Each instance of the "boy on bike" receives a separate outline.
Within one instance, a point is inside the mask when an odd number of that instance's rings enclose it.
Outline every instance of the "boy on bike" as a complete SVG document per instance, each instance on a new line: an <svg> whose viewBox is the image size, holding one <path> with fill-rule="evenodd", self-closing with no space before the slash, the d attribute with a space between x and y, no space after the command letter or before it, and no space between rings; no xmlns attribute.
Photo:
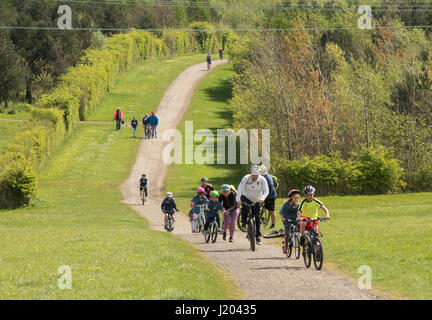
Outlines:
<svg viewBox="0 0 432 320"><path fill-rule="evenodd" d="M303 221L303 219L317 219L319 215L319 209L323 210L325 214L325 219L328 220L330 219L329 212L322 202L315 198L315 187L309 185L304 188L303 193L306 197L301 203L298 210L297 215L299 221L301 236L300 243L303 247L305 241L304 234L305 230L310 231L315 226L316 231L319 231L318 226L318 221Z"/></svg>
<svg viewBox="0 0 432 320"><path fill-rule="evenodd" d="M295 189L291 189L288 194L288 199L283 205L279 213L283 222L285 231L284 244L283 251L285 255L287 251L287 245L289 240L289 236L292 224L296 224L297 214L299 206L300 195L300 191Z"/></svg>
<svg viewBox="0 0 432 320"><path fill-rule="evenodd" d="M225 213L225 210L221 203L218 201L219 193L215 190L210 193L210 200L208 200L206 204L205 221L204 231L207 231L208 228L213 219L216 219L219 227L220 225L219 211Z"/></svg>
<svg viewBox="0 0 432 320"><path fill-rule="evenodd" d="M174 211L178 212L179 211L176 205L175 199L171 196L173 196L171 192L167 192L166 197L162 202L161 205L161 209L164 214L164 222L165 228L168 221L168 214L171 214L173 223L175 222L175 213Z"/></svg>
<svg viewBox="0 0 432 320"><path fill-rule="evenodd" d="M142 198L143 194L142 194L144 191L146 199L148 194L147 195L148 180L146 176L147 175L143 173L141 178L140 179L139 184L140 182L140 198Z"/></svg>

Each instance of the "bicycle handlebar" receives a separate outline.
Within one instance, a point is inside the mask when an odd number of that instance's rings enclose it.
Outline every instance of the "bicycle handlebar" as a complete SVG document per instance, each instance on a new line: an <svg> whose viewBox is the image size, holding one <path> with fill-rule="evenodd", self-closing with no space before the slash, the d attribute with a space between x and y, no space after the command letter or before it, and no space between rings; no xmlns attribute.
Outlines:
<svg viewBox="0 0 432 320"><path fill-rule="evenodd" d="M324 222L328 221L324 218L319 217L315 219L309 218L303 219L305 218L299 220L304 221L315 221Z"/></svg>

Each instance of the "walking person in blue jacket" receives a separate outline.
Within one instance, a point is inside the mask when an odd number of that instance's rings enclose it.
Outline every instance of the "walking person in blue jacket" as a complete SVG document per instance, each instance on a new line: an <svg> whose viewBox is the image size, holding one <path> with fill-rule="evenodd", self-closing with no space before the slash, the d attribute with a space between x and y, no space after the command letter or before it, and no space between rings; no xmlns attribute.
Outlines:
<svg viewBox="0 0 432 320"><path fill-rule="evenodd" d="M157 138L157 127L159 123L158 117L155 114L155 112L152 112L151 116L146 120L148 120L150 125L151 125L152 131L152 138Z"/></svg>

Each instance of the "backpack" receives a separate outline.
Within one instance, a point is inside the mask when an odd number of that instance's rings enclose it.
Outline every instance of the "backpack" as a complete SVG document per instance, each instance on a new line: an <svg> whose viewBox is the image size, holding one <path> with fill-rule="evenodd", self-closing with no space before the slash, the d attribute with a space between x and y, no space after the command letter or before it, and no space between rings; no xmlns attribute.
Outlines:
<svg viewBox="0 0 432 320"><path fill-rule="evenodd" d="M237 195L237 191L234 185L230 185L230 191L233 191L235 195L236 197Z"/></svg>
<svg viewBox="0 0 432 320"><path fill-rule="evenodd" d="M273 175L270 176L273 178L274 182L274 186L277 191L279 188L279 182L277 177Z"/></svg>

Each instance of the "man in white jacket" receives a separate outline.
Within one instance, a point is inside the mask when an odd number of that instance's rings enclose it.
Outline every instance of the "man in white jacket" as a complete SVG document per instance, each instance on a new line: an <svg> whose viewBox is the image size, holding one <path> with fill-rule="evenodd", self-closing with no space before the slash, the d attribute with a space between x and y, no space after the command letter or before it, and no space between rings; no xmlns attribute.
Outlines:
<svg viewBox="0 0 432 320"><path fill-rule="evenodd" d="M266 179L260 175L261 171L257 165L253 165L251 168L251 173L244 176L239 185L237 191L237 197L236 199L239 205L243 203L251 204L252 214L254 215L256 223L256 240L258 244L262 241L260 239L261 235L260 228L261 223L260 218L260 208L264 201L268 195L269 191L268 185ZM248 211L246 206L242 206L241 211L241 216L242 226L246 225L247 221L247 217Z"/></svg>

